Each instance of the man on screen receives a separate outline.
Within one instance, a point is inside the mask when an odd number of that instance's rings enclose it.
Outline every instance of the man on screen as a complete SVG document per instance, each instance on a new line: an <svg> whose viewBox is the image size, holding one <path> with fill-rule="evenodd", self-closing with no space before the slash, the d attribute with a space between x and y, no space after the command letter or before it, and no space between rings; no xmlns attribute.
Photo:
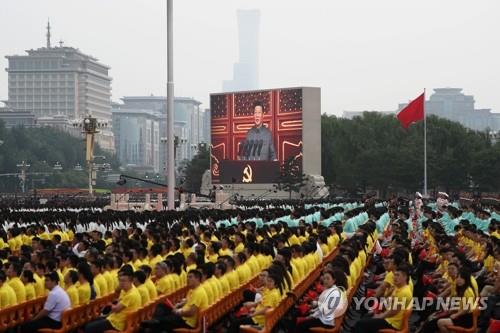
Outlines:
<svg viewBox="0 0 500 333"><path fill-rule="evenodd" d="M277 160L271 132L268 128L263 125L263 118L264 114L263 109L263 104L260 102L255 102L253 107L254 115L254 125L248 132L246 136L244 159L249 160L268 160L275 161Z"/></svg>

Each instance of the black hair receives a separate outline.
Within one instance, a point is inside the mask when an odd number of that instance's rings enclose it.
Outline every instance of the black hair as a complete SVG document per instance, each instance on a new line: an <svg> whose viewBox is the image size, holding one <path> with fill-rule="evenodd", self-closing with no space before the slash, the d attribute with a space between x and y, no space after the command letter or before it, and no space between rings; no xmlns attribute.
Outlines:
<svg viewBox="0 0 500 333"><path fill-rule="evenodd" d="M460 277L465 280L463 281L465 282L463 286L458 286L458 283L456 286L457 296L463 296L467 288L471 287L471 274L472 276L470 269L469 269L465 267L461 267L463 268L459 270L459 277Z"/></svg>
<svg viewBox="0 0 500 333"><path fill-rule="evenodd" d="M254 102L253 105L253 107L254 111L256 107L260 106L262 109L264 113L264 105L262 101L258 100Z"/></svg>
<svg viewBox="0 0 500 333"><path fill-rule="evenodd" d="M33 272L30 270L24 270L22 274L22 276L26 278L28 281L28 283L34 283L36 282L34 278Z"/></svg>
<svg viewBox="0 0 500 333"><path fill-rule="evenodd" d="M87 262L80 262L77 268L79 275L83 276L89 283L91 285L93 285L93 276L91 272L90 267Z"/></svg>
<svg viewBox="0 0 500 333"><path fill-rule="evenodd" d="M394 270L404 273L406 276L406 281L408 284L410 277L410 266L404 263L397 266L398 267Z"/></svg>
<svg viewBox="0 0 500 333"><path fill-rule="evenodd" d="M348 288L347 276L346 275L343 271L338 268L331 269L333 270L328 269L324 271L323 270L323 274L330 274L331 276L335 281L335 285L341 287L345 290L349 289Z"/></svg>
<svg viewBox="0 0 500 333"><path fill-rule="evenodd" d="M201 266L201 268L203 275L205 275L207 279L212 277L214 273L215 269L215 264L211 262L207 262Z"/></svg>
<svg viewBox="0 0 500 333"><path fill-rule="evenodd" d="M136 278L139 282L141 284L145 283L147 276L146 278L146 273L142 270L138 270L133 273L134 278Z"/></svg>
<svg viewBox="0 0 500 333"><path fill-rule="evenodd" d="M193 269L188 272L188 275L192 274L193 275L194 275L197 280L201 281L202 277L202 273L198 270L197 269Z"/></svg>
<svg viewBox="0 0 500 333"><path fill-rule="evenodd" d="M45 276L46 279L49 279L54 282L59 283L59 274L58 276L57 272L48 272L50 273L46 273Z"/></svg>
<svg viewBox="0 0 500 333"><path fill-rule="evenodd" d="M75 284L78 280L78 272L74 270L70 270L67 274L69 275L69 277L73 284Z"/></svg>

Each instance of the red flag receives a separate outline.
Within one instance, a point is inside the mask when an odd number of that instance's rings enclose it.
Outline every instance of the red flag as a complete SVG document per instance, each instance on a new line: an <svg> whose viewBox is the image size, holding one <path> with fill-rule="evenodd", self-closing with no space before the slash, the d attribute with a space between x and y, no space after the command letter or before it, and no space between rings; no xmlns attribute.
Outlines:
<svg viewBox="0 0 500 333"><path fill-rule="evenodd" d="M425 93L422 93L421 95L412 101L404 108L397 114L397 118L401 123L404 128L408 128L411 123L419 121L424 119L424 111Z"/></svg>

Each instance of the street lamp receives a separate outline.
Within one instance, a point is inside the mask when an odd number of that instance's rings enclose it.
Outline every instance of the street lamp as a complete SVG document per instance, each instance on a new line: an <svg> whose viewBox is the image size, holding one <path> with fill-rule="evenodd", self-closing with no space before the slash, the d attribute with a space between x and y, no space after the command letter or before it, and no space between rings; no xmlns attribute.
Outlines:
<svg viewBox="0 0 500 333"><path fill-rule="evenodd" d="M179 148L181 144L185 144L189 141L185 138L180 138L180 137L176 135L174 138L174 159L178 158L177 157L177 148ZM161 143L164 144L168 143L168 137L161 137L160 140Z"/></svg>
<svg viewBox="0 0 500 333"><path fill-rule="evenodd" d="M63 169L61 163L57 161L54 166L53 169L57 171L59 171Z"/></svg>
<svg viewBox="0 0 500 333"><path fill-rule="evenodd" d="M15 166L21 169L21 173L19 176L19 177L21 181L21 185L22 193L26 192L25 191L26 174L26 170L30 167L30 164L28 164L24 161L23 161Z"/></svg>
<svg viewBox="0 0 500 333"><path fill-rule="evenodd" d="M92 197L93 195L93 185L95 184L96 176L96 172L93 165L94 163L94 147L95 135L99 133L99 129L107 128L108 124L107 121L101 121L95 118L88 114L84 119L80 120L75 120L73 123L73 127L82 129L82 133L85 134L86 148L86 159L88 170L88 182L89 196Z"/></svg>

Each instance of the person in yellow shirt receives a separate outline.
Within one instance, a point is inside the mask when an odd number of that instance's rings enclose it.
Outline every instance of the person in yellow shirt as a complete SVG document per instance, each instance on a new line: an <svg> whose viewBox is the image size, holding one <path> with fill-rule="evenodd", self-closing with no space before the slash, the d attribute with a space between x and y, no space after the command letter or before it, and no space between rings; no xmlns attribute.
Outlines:
<svg viewBox="0 0 500 333"><path fill-rule="evenodd" d="M155 300L158 296L155 284L153 282L150 277L151 277L151 271L152 273L151 267L147 265L144 265L139 268L146 274L146 280L144 284L148 290L150 300Z"/></svg>
<svg viewBox="0 0 500 333"><path fill-rule="evenodd" d="M307 265L304 260L303 257L303 253L302 246L300 245L293 245L291 248L292 254L292 258L290 262L292 264L296 267L299 273L300 278L302 279L306 277L307 271Z"/></svg>
<svg viewBox="0 0 500 333"><path fill-rule="evenodd" d="M296 245L300 245L300 243L301 243L299 238L296 234L296 231L292 232L290 232L288 239L288 244L289 242L290 246Z"/></svg>
<svg viewBox="0 0 500 333"><path fill-rule="evenodd" d="M206 260L214 263L218 263L217 262L219 256L218 254L219 248L219 243L214 242L210 242L207 247Z"/></svg>
<svg viewBox="0 0 500 333"><path fill-rule="evenodd" d="M185 265L186 267L185 270L187 274L190 270L193 270L197 268L196 258L196 254L192 253L190 254L189 254L185 260Z"/></svg>
<svg viewBox="0 0 500 333"><path fill-rule="evenodd" d="M8 284L10 285L16 294L16 299L18 303L22 303L26 301L26 291L25 287L23 283L19 277L22 272L22 268L20 264L16 262L11 262L9 265L6 273L9 278Z"/></svg>
<svg viewBox="0 0 500 333"><path fill-rule="evenodd" d="M45 273L45 266L42 264L34 265L30 262L26 262L23 267L23 271L27 271L28 270L33 272L33 277L35 281L34 285L35 295L37 297L46 296L44 282L42 278L40 278L40 274L43 276ZM34 269L39 265L41 269Z"/></svg>
<svg viewBox="0 0 500 333"><path fill-rule="evenodd" d="M290 262L292 255L291 251L288 247L283 249L279 250L277 256L276 254L275 260L281 262L281 263L286 269L286 273L288 276L292 284L291 288L296 285L300 282L300 278L298 270L291 265Z"/></svg>
<svg viewBox="0 0 500 333"><path fill-rule="evenodd" d="M150 298L148 289L146 285L145 286L146 277L146 273L140 269L134 272L134 284L138 291L141 297L141 306L144 306L149 303L151 299Z"/></svg>
<svg viewBox="0 0 500 333"><path fill-rule="evenodd" d="M224 296L221 283L219 279L215 276L215 268L216 264L210 262L205 264L202 270L204 272L209 276L208 282L210 283L214 292L214 295L216 299L217 300L221 299Z"/></svg>
<svg viewBox="0 0 500 333"><path fill-rule="evenodd" d="M221 261L220 261L216 263L215 268L214 274L217 279L219 280L221 289L221 296L223 297L227 295L231 292L231 288L228 277L227 277L226 273L226 269L227 267L225 263Z"/></svg>
<svg viewBox="0 0 500 333"><path fill-rule="evenodd" d="M242 252L233 255L233 258L236 264L236 271L238 275L240 285L241 284L243 284L250 280L251 276L251 270L247 264L246 263L246 255Z"/></svg>
<svg viewBox="0 0 500 333"><path fill-rule="evenodd" d="M241 233L236 233L235 236L235 245L234 252L237 253L243 252L245 249L245 236Z"/></svg>
<svg viewBox="0 0 500 333"><path fill-rule="evenodd" d="M225 276L226 275L230 285L231 290L235 290L236 289L240 286L238 273L236 272L235 267L235 262L233 258L231 257L227 257L225 258L226 270L227 268Z"/></svg>
<svg viewBox="0 0 500 333"><path fill-rule="evenodd" d="M168 270L168 275L172 285L172 291L175 291L179 289L183 286L180 275L181 271L181 269L180 264L174 259L175 258L170 256L164 261L167 266Z"/></svg>
<svg viewBox="0 0 500 333"><path fill-rule="evenodd" d="M395 269L394 274L394 288L387 302L388 306L384 312L376 314L370 318L363 318L356 323L354 327L354 333L375 333L382 329L387 329L400 330L403 325L403 318L405 310L412 306L412 301L413 295L410 286L408 285L410 268L407 264L402 264Z"/></svg>
<svg viewBox="0 0 500 333"><path fill-rule="evenodd" d="M89 265L85 262L81 262L78 266L78 270L79 280L76 286L78 291L79 305L84 304L88 304L92 300L96 298L96 293L93 287L93 277Z"/></svg>
<svg viewBox="0 0 500 333"><path fill-rule="evenodd" d="M35 285L36 282L33 275L33 272L29 270L23 270L21 277L21 281L24 283L26 294L26 301L32 300L32 299L36 298Z"/></svg>
<svg viewBox="0 0 500 333"><path fill-rule="evenodd" d="M169 275L168 267L166 263L165 262L161 262L156 265L155 270L156 281L155 283L158 295L164 295L173 292L173 282Z"/></svg>
<svg viewBox="0 0 500 333"><path fill-rule="evenodd" d="M265 324L265 313L269 310L276 308L279 304L281 300L281 295L278 287L280 278L278 276L273 274L269 274L266 279L266 283L265 288L262 293L262 298L255 307L250 309L249 315L245 317L241 317L231 322L231 325L227 333L238 333L241 325L256 325L262 328Z"/></svg>
<svg viewBox="0 0 500 333"><path fill-rule="evenodd" d="M139 256L139 254L138 250L134 249L130 250L130 251L132 255L132 258L129 263L130 264L133 266L134 270L134 271L139 269L140 266L144 264L143 263Z"/></svg>
<svg viewBox="0 0 500 333"><path fill-rule="evenodd" d="M467 328L471 327L473 324L473 318L472 313L476 306L476 296L471 283L471 272L466 268L462 268L456 281L457 296L461 298L459 303L459 307L451 310L453 313L447 318L442 318L437 320L437 327L440 332L448 332L447 327L452 325Z"/></svg>
<svg viewBox="0 0 500 333"><path fill-rule="evenodd" d="M107 282L102 273L103 269L104 263L102 259L98 259L96 260L90 264L90 268L93 276L94 278L94 285L96 292L96 298L102 297L107 295L109 293L108 289L108 285Z"/></svg>
<svg viewBox="0 0 500 333"><path fill-rule="evenodd" d="M393 259L390 255L389 257L385 257L383 260L383 266L385 270L386 274L383 281L382 282L378 287L375 292L374 297L381 297L387 295L391 293L394 286L393 271L394 271L396 267Z"/></svg>
<svg viewBox="0 0 500 333"><path fill-rule="evenodd" d="M193 239L189 238L182 242L181 251L185 258L187 259L188 256L193 253L193 246L194 244Z"/></svg>
<svg viewBox="0 0 500 333"><path fill-rule="evenodd" d="M196 327L198 323L198 316L200 311L208 307L209 305L205 289L201 287L202 273L197 270L191 270L187 275L187 283L189 290L184 301L179 302L170 313L157 318L153 318L154 320L142 322L141 327L145 329L145 332L157 332L164 331L168 333L172 333L176 328L185 328L192 329Z"/></svg>
<svg viewBox="0 0 500 333"><path fill-rule="evenodd" d="M75 285L78 281L78 275L77 271L73 270L69 270L66 274L64 278L64 282L66 293L67 293L69 297L71 302L71 306L74 307L80 304L79 299L79 294L78 290Z"/></svg>
<svg viewBox="0 0 500 333"><path fill-rule="evenodd" d="M246 245L244 252L247 258L246 264L247 263L251 271L251 275L252 277L257 275L264 267L261 270L260 264L256 256L255 257L256 252L256 248L255 244L251 243L250 243Z"/></svg>
<svg viewBox="0 0 500 333"><path fill-rule="evenodd" d="M8 243L10 248L12 252L16 251L20 251L20 249L23 244L22 237L19 229L14 227L8 231L9 238Z"/></svg>
<svg viewBox="0 0 500 333"><path fill-rule="evenodd" d="M123 265L131 265L134 270L135 270L133 263L134 257L133 259L133 254L131 251L127 250L123 253L122 260L122 265L120 265L120 269L122 266Z"/></svg>
<svg viewBox="0 0 500 333"><path fill-rule="evenodd" d="M137 267L138 270L140 266L145 265L150 265L148 254L148 250L145 248L141 248L138 250L138 254L140 262L140 263Z"/></svg>
<svg viewBox="0 0 500 333"><path fill-rule="evenodd" d="M141 306L141 295L133 283L133 273L124 270L119 273L119 286L122 291L117 303L111 306L111 313L107 317L98 319L85 325L84 332L87 333L103 332L107 330L112 330L123 331L126 327L127 314L140 308Z"/></svg>
<svg viewBox="0 0 500 333"><path fill-rule="evenodd" d="M212 284L210 280L211 276L209 270L203 265L199 271L201 272L202 276L201 283L200 287L204 289L207 296L208 305L209 304L214 304L217 300L218 298L216 286Z"/></svg>
<svg viewBox="0 0 500 333"><path fill-rule="evenodd" d="M4 271L0 270L0 309L4 309L10 306L13 306L17 304L17 300L16 295L14 290L7 282L6 284L7 277Z"/></svg>
<svg viewBox="0 0 500 333"><path fill-rule="evenodd" d="M115 279L111 273L114 268L114 262L112 258L105 258L104 261L105 266L102 274L106 281L106 282L108 293L111 293L115 291L117 282L117 280L115 284L114 278Z"/></svg>
<svg viewBox="0 0 500 333"><path fill-rule="evenodd" d="M162 250L162 246L159 244L153 244L149 252L150 254L149 261L149 265L151 268L155 268L158 263L162 261L163 261L163 257L161 255Z"/></svg>
<svg viewBox="0 0 500 333"><path fill-rule="evenodd" d="M231 242L228 237L223 237L221 243L221 247L218 252L219 256L231 256L233 255L233 251L229 248L231 247L229 246Z"/></svg>
<svg viewBox="0 0 500 333"><path fill-rule="evenodd" d="M329 254L330 250L328 246L328 238L326 234L325 233L321 233L318 238L318 243L320 246L322 252L323 258L327 256Z"/></svg>

